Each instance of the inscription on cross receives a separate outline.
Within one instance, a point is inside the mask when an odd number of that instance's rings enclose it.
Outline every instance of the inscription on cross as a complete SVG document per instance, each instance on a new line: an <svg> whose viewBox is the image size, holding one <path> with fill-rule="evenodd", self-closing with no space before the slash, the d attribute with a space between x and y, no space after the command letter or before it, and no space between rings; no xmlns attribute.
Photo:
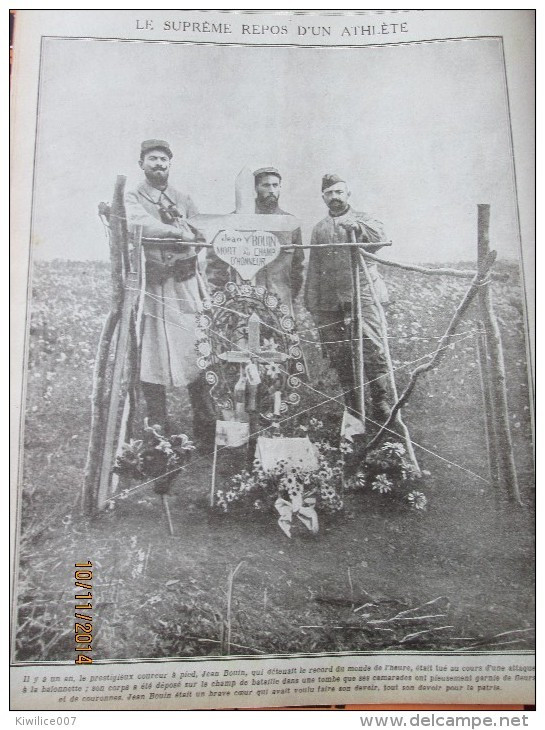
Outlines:
<svg viewBox="0 0 545 730"><path fill-rule="evenodd" d="M220 215L201 214L191 217L188 222L203 233L208 241L212 242L216 255L234 269L246 281L253 279L260 269L277 258L281 249L280 243L274 233L291 232L300 227L300 223L293 215L255 214L254 177L249 168L244 168L237 176L235 184L235 193L236 209L235 213ZM262 230L265 225L267 230Z"/></svg>
<svg viewBox="0 0 545 730"><path fill-rule="evenodd" d="M187 221L204 234L208 242L212 243L215 254L236 271L243 281L252 281L262 268L276 259L281 252L281 245L275 233L292 232L301 226L300 221L290 214L255 214L255 187L253 173L246 167L241 170L235 181L235 212L228 214L198 214ZM286 353L262 347L260 341L261 320L255 312L248 318L248 335L244 346L220 353L218 357L225 362L240 365L240 376L234 392L235 399L238 403L235 413L235 418L244 418L246 411L255 411L257 390L260 379L257 364L283 363L290 357ZM281 394L279 390L275 394L274 411L277 416L280 411Z"/></svg>

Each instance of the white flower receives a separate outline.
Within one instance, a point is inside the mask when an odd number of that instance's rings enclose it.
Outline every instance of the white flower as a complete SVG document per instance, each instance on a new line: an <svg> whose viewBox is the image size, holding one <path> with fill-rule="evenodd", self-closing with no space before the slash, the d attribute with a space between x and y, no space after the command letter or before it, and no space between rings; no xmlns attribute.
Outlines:
<svg viewBox="0 0 545 730"><path fill-rule="evenodd" d="M320 490L321 497L324 499L328 500L333 499L336 495L334 487L330 485L323 485Z"/></svg>
<svg viewBox="0 0 545 730"><path fill-rule="evenodd" d="M391 480L384 474L379 474L372 483L372 489L378 491L382 494L390 492L392 490L393 484Z"/></svg>
<svg viewBox="0 0 545 730"><path fill-rule="evenodd" d="M279 345L275 341L273 337L269 338L264 338L263 343L262 350L272 351L276 351L279 349Z"/></svg>
<svg viewBox="0 0 545 730"><path fill-rule="evenodd" d="M427 506L428 499L422 492L414 491L408 494L407 498L413 508L420 510L425 510Z"/></svg>
<svg viewBox="0 0 545 730"><path fill-rule="evenodd" d="M365 486L366 482L365 474L362 472L357 472L355 476L354 477L354 482L356 486L363 487Z"/></svg>
<svg viewBox="0 0 545 730"><path fill-rule="evenodd" d="M267 363L265 367L266 369L267 374L271 377L276 377L280 372L280 366L276 363Z"/></svg>
<svg viewBox="0 0 545 730"><path fill-rule="evenodd" d="M168 455L169 455L173 454L173 450L169 442L165 440L161 440L161 442L155 447L156 449L161 451Z"/></svg>
<svg viewBox="0 0 545 730"><path fill-rule="evenodd" d="M387 450L391 450L399 456L403 456L406 452L405 448L401 443L397 442L388 442L390 441L384 443L382 449L386 451Z"/></svg>
<svg viewBox="0 0 545 730"><path fill-rule="evenodd" d="M293 474L288 474L283 478L282 483L284 487L288 489L291 487L295 486L297 483L297 479L295 475Z"/></svg>
<svg viewBox="0 0 545 730"><path fill-rule="evenodd" d="M171 436L170 440L173 442L175 441L179 441L178 448L185 450L190 450L195 449L194 445L187 435L182 433L183 434L178 434Z"/></svg>

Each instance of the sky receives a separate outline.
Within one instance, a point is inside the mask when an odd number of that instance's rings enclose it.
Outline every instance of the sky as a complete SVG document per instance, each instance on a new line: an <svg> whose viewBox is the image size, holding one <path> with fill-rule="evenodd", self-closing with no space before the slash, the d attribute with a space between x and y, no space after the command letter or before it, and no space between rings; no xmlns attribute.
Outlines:
<svg viewBox="0 0 545 730"><path fill-rule="evenodd" d="M381 220L394 245L382 253L390 259L417 262L451 262L476 259L477 203L491 204L491 244L503 258L520 255L508 112L501 47L496 39L477 39L363 48L291 48L206 46L153 42L48 38L44 40L37 135L33 230L34 258L108 259L108 243L96 210L100 201L110 201L117 174L127 174L129 188L143 177L138 165L140 142L149 137L169 140L174 153L170 183L191 196L202 213L230 212L234 207L234 181L240 169L273 165L283 173L280 206L301 219L305 243L314 225L328 213L321 197L321 175L337 172L350 184L353 207Z"/></svg>

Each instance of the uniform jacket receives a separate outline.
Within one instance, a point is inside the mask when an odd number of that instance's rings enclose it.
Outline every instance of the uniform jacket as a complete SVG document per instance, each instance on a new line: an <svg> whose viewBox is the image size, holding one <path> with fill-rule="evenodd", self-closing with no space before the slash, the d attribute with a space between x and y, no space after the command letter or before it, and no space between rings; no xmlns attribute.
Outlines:
<svg viewBox="0 0 545 730"><path fill-rule="evenodd" d="M304 251L300 246L302 242L301 229L299 228L292 232L275 232L274 234L279 240L281 245L289 246L289 248L283 248L276 259L259 271L256 277L256 285L262 286L275 295L292 310L292 301L300 292L303 280ZM214 288L222 288L228 280L236 281L236 272L210 250L207 265L207 279ZM267 231L266 214L285 215L290 215L278 206L273 210L260 208L256 200L255 212L264 215L263 230Z"/></svg>
<svg viewBox="0 0 545 730"><path fill-rule="evenodd" d="M352 300L352 249L348 247L312 249L311 246L305 290L305 304L309 311L335 311ZM356 219L360 225L360 232L356 237L358 241L367 240L371 243L386 240L382 224L365 213L354 211L350 206L343 214L336 216L329 214L314 227L311 238L311 245L350 241L349 234L341 225L347 218ZM387 289L377 269L376 264L368 264L369 272L380 300L384 303L388 301ZM372 299L365 274L361 271L360 278L362 299Z"/></svg>
<svg viewBox="0 0 545 730"><path fill-rule="evenodd" d="M195 232L187 222L186 219L198 213L197 209L190 196L179 192L169 184L164 191L157 190L145 180L133 190L127 191L125 195L125 205L128 225L143 225L143 236L153 238L167 238L175 236L184 238L184 233L189 240L193 240ZM176 220L175 224L171 225L162 222L159 210L161 205L168 209L170 205L174 205L183 217ZM185 245L179 247L179 253L186 258L195 254L194 247ZM151 252L150 258L156 258L162 249L158 247L156 249L147 245L145 250Z"/></svg>

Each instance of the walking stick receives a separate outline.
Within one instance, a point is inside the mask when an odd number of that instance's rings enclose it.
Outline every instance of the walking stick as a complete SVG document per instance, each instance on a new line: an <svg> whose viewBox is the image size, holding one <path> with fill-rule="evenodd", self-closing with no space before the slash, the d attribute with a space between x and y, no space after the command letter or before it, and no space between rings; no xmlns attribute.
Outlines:
<svg viewBox="0 0 545 730"><path fill-rule="evenodd" d="M361 285L359 275L359 263L357 255L357 249L351 249L352 272L353 282L353 319L357 336L357 353L356 362L357 370L356 375L358 384L357 388L358 396L359 412L362 422L365 427L365 393L364 386L365 382L364 367L363 338L363 327L361 301ZM356 243L356 236L355 231L350 230L350 238L352 243Z"/></svg>
<svg viewBox="0 0 545 730"><path fill-rule="evenodd" d="M375 305L379 314L381 329L382 346L387 364L390 387L396 403L398 400L398 394L391 357L388 340L387 325L385 314L372 279L369 272L368 266L362 251L360 249L358 252L361 265L364 273ZM401 414L398 410L396 417L396 421L402 431L407 452L416 470L420 475L421 471L414 450L408 429L402 419Z"/></svg>
<svg viewBox="0 0 545 730"><path fill-rule="evenodd" d="M217 462L217 454L218 450L217 439L217 435L215 435L214 440L213 462L212 467L211 487L210 496L210 507L214 507L215 489L216 480Z"/></svg>
<svg viewBox="0 0 545 730"><path fill-rule="evenodd" d="M174 537L174 531L170 513L170 510L168 502L168 498L166 494L162 494L162 502L166 517L168 525L170 535Z"/></svg>

